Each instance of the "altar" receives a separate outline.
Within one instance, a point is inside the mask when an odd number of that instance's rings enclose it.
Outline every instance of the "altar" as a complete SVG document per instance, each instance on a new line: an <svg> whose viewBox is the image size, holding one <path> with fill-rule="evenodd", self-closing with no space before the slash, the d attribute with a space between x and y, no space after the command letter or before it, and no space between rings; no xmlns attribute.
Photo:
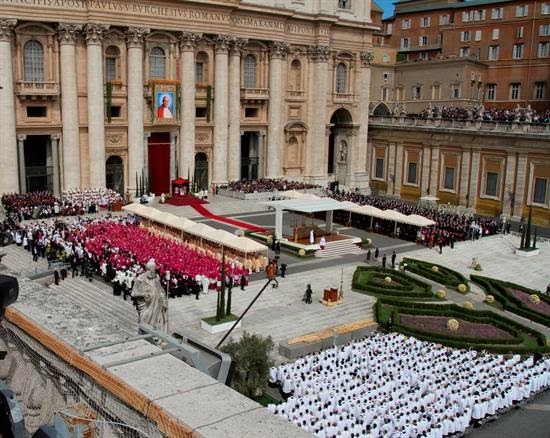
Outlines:
<svg viewBox="0 0 550 438"><path fill-rule="evenodd" d="M171 181L171 195L174 197L182 196L186 196L189 192L189 188L190 184L188 179L180 178L178 178Z"/></svg>

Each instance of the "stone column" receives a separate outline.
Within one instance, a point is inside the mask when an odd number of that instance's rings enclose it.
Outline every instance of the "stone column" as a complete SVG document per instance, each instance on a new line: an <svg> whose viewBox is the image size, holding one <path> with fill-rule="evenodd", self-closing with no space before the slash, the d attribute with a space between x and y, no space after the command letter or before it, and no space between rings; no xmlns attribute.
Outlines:
<svg viewBox="0 0 550 438"><path fill-rule="evenodd" d="M258 178L265 178L266 167L265 150L265 143L266 135L265 131L259 131L257 134L257 139L256 139L258 150Z"/></svg>
<svg viewBox="0 0 550 438"><path fill-rule="evenodd" d="M170 181L171 181L176 178L176 140L177 134L174 132L170 132Z"/></svg>
<svg viewBox="0 0 550 438"><path fill-rule="evenodd" d="M228 154L228 52L231 39L228 35L218 35L215 39L215 79L214 102L214 118L213 169L212 182L216 184L223 184L227 183L227 174L228 168L227 164Z"/></svg>
<svg viewBox="0 0 550 438"><path fill-rule="evenodd" d="M284 62L288 49L288 44L284 42L273 42L270 46L269 81L269 101L267 145L267 178L276 178L280 177L281 171L281 158L283 150L283 145L284 117L283 111L285 87L283 79L283 72Z"/></svg>
<svg viewBox="0 0 550 438"><path fill-rule="evenodd" d="M60 180L59 157L59 152L58 148L59 144L59 135L53 135L50 137L51 145L52 166L53 170L53 192L54 196L60 196Z"/></svg>
<svg viewBox="0 0 550 438"><path fill-rule="evenodd" d="M89 153L90 187L105 187L106 183L105 166L105 122L104 99L103 62L103 50L102 45L103 35L109 26L101 24L90 23L86 25L87 59L87 88L88 110L88 141Z"/></svg>
<svg viewBox="0 0 550 438"><path fill-rule="evenodd" d="M468 207L467 197L468 199L469 182L470 162L470 156L471 152L468 150L463 150L461 157L461 165L459 193L459 203L461 206Z"/></svg>
<svg viewBox="0 0 550 438"><path fill-rule="evenodd" d="M326 116L326 91L331 88L328 84L328 62L330 54L330 50L328 46L317 45L308 47L308 55L312 61L313 72L308 91L308 104L312 122L310 125L311 135L307 137L309 140L307 156L311 163L310 172L310 179L313 183L317 181L322 182L326 177L326 150L328 146L325 135L327 123Z"/></svg>
<svg viewBox="0 0 550 438"><path fill-rule="evenodd" d="M179 170L180 176L194 175L195 143L195 126L196 110L195 97L196 93L195 72L195 51L198 41L202 38L202 34L185 32L181 32L179 37L180 41L180 48L181 56L180 60L181 80L181 97L180 101L181 115L181 119L179 141Z"/></svg>
<svg viewBox="0 0 550 438"><path fill-rule="evenodd" d="M16 24L17 20L0 18L0 84L2 88L0 88L0 155L2 164L0 174L0 193L5 192L19 192L18 166L18 156L16 130L13 71L12 44L13 30ZM21 189L23 192L23 185Z"/></svg>
<svg viewBox="0 0 550 438"><path fill-rule="evenodd" d="M149 168L148 163L148 140L152 133L148 132L144 132L143 136L142 151L142 155L143 159L138 176L138 178L141 174L143 168L143 174L148 177L149 173L148 168Z"/></svg>
<svg viewBox="0 0 550 438"><path fill-rule="evenodd" d="M527 155L520 154L517 160L516 186L514 195L513 220L519 220L523 215L523 210L525 194L527 180Z"/></svg>
<svg viewBox="0 0 550 438"><path fill-rule="evenodd" d="M388 165L387 169L388 174L387 181L387 195L394 195L395 173L395 163L396 143L390 143L388 147Z"/></svg>
<svg viewBox="0 0 550 438"><path fill-rule="evenodd" d="M130 192L135 191L136 187L133 186L136 180L136 175L141 176L143 164L146 159L144 148L144 110L143 87L144 83L143 78L143 41L145 36L149 33L149 29L134 27L129 27L126 32L127 42L128 84L128 183Z"/></svg>
<svg viewBox="0 0 550 438"><path fill-rule="evenodd" d="M514 197L514 181L516 162L516 157L515 152L508 152L507 155L505 175L504 192L503 202L502 207L502 213L508 217L510 217L512 213L512 204Z"/></svg>
<svg viewBox="0 0 550 438"><path fill-rule="evenodd" d="M355 157L353 165L355 170L354 183L356 187L360 188L362 192L370 191L369 182L369 166L367 154L368 142L368 122L370 93L371 71L370 65L374 58L371 52L366 51L360 54L361 68L359 72L359 87L357 91L359 102L359 110L360 120L355 121L359 123L359 130L357 142L357 153L353 155ZM396 178L399 171L400 170L396 170ZM395 190L399 191L399 188L396 186Z"/></svg>
<svg viewBox="0 0 550 438"><path fill-rule="evenodd" d="M422 173L421 192L421 196L428 194L429 189L430 159L431 161L430 154L430 147L425 145L424 144L422 154Z"/></svg>
<svg viewBox="0 0 550 438"><path fill-rule="evenodd" d="M26 135L17 135L17 148L19 157L18 161L19 177L19 189L21 193L25 193L27 191L26 184L26 174L25 159L24 142L26 139ZM0 186L0 190L1 188L4 186ZM9 192L14 192L13 190Z"/></svg>
<svg viewBox="0 0 550 438"><path fill-rule="evenodd" d="M430 196L437 196L437 193L439 185L438 177L439 173L439 156L440 150L439 145L432 145L431 154L430 180Z"/></svg>
<svg viewBox="0 0 550 438"><path fill-rule="evenodd" d="M480 150L473 150L472 155L470 169L470 178L468 198L468 208L473 208L475 210L478 191L478 186L480 167Z"/></svg>
<svg viewBox="0 0 550 438"><path fill-rule="evenodd" d="M76 66L76 53L75 48L77 36L82 29L82 25L60 23L58 29L58 33L60 48L60 64L61 100L62 121L63 153L63 189L67 190L81 187L81 167L79 121L78 98Z"/></svg>
<svg viewBox="0 0 550 438"><path fill-rule="evenodd" d="M394 189L394 194L396 197L400 197L400 192L402 184L403 174L403 143L399 141L396 145L396 156L394 174L395 174Z"/></svg>
<svg viewBox="0 0 550 438"><path fill-rule="evenodd" d="M228 178L230 181L240 179L240 161L241 133L240 129L241 113L240 82L241 68L240 69L242 47L247 43L247 40L236 38L232 42L229 58L229 116L228 149Z"/></svg>

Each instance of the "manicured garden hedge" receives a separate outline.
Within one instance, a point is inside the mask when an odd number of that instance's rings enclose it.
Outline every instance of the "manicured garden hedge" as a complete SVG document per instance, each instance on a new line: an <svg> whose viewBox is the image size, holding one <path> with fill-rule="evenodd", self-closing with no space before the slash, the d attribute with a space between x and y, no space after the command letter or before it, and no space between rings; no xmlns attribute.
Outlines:
<svg viewBox="0 0 550 438"><path fill-rule="evenodd" d="M512 283L481 276L471 275L471 280L481 286L485 291L487 295L493 295L498 302L503 306L503 310L509 311L543 325L550 327L550 317L529 308L518 298L507 290L509 288L518 290L530 294L536 294L541 301L550 305L550 298L541 294L537 291Z"/></svg>
<svg viewBox="0 0 550 438"><path fill-rule="evenodd" d="M364 266L359 266L354 273L352 283L352 288L356 290L382 297L390 297L405 300L439 300L433 295L431 286L423 282L404 273L389 269L384 269L380 267ZM385 276L393 279L392 283L384 283Z"/></svg>
<svg viewBox="0 0 550 438"><path fill-rule="evenodd" d="M441 284L447 286L456 288L460 284L464 284L467 288L467 293L470 290L467 278L460 273L438 264L409 258L404 258L402 262L407 264L407 270ZM432 270L433 266L438 266L438 273Z"/></svg>
<svg viewBox="0 0 550 438"><path fill-rule="evenodd" d="M454 304L436 304L412 302L405 303L401 300L395 300L388 297L377 301L374 310L375 318L380 325L385 325L392 314L393 330L407 335L457 348L472 348L502 353L511 352L525 354L537 351L549 353L550 349L546 344L546 340L544 336L536 331L507 318L489 311L480 311L468 310ZM424 316L437 316L460 319L476 323L492 325L512 335L514 339L505 340L472 338L432 333L407 327L400 324L400 314L406 314Z"/></svg>

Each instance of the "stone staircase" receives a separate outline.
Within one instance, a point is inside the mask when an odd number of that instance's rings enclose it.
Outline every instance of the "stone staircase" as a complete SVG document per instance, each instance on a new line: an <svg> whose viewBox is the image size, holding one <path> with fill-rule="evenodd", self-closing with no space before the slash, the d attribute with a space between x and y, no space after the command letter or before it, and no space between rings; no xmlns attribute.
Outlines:
<svg viewBox="0 0 550 438"><path fill-rule="evenodd" d="M335 257L352 254L366 254L366 252L360 248L354 243L354 239L347 239L341 240L327 242L324 250L319 249L315 253L315 257L327 258L328 257Z"/></svg>
<svg viewBox="0 0 550 438"><path fill-rule="evenodd" d="M26 277L43 272L48 271L48 264L47 259L39 257L38 262L33 262L32 254L28 251L15 245L10 245L3 248L7 253L2 260L2 264L16 275L22 277Z"/></svg>
<svg viewBox="0 0 550 438"><path fill-rule="evenodd" d="M51 285L48 287L57 293L66 297L92 313L99 314L113 321L116 321L120 327L126 330L137 331L137 312L130 299L125 302L121 296L113 296L111 287L101 280L94 279L91 283L84 277L73 277L69 276L66 280L60 281L59 286Z"/></svg>

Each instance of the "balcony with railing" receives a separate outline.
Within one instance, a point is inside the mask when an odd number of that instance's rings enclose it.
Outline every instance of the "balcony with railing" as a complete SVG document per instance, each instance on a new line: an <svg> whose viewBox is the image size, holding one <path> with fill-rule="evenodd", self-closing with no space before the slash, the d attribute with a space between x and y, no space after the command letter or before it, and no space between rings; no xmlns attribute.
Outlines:
<svg viewBox="0 0 550 438"><path fill-rule="evenodd" d="M266 88L241 88L241 100L250 101L267 101L269 98L269 90Z"/></svg>
<svg viewBox="0 0 550 438"><path fill-rule="evenodd" d="M24 99L56 99L60 94L60 87L59 82L51 81L38 82L24 81L18 81L16 84L15 94Z"/></svg>
<svg viewBox="0 0 550 438"><path fill-rule="evenodd" d="M354 94L352 93L333 93L333 99L335 103L352 103L353 101Z"/></svg>
<svg viewBox="0 0 550 438"><path fill-rule="evenodd" d="M299 101L303 101L305 98L305 91L303 90L289 90L291 89L287 90L287 100Z"/></svg>
<svg viewBox="0 0 550 438"><path fill-rule="evenodd" d="M385 116L369 115L369 126L383 128L412 128L425 129L446 130L448 129L481 132L486 133L503 133L521 135L530 134L550 136L550 124L544 123L535 123L521 122L476 120L460 119L446 119L434 117L429 118L402 116Z"/></svg>

